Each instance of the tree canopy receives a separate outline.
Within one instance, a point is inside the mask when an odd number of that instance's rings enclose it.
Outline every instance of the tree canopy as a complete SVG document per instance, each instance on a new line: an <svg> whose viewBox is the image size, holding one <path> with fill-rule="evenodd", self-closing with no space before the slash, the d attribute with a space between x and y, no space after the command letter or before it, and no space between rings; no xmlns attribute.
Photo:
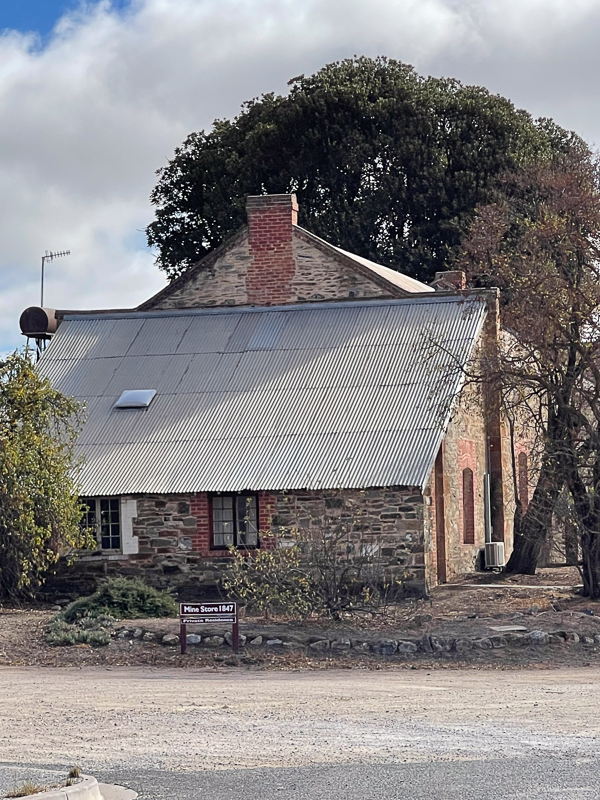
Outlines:
<svg viewBox="0 0 600 800"><path fill-rule="evenodd" d="M530 443L539 450L535 490L528 506L516 496L515 547L506 570L534 574L560 491L567 490L582 548L584 593L600 597L600 318L600 165L588 148L580 147L546 165L529 167L516 174L504 175L496 202L480 209L469 234L461 262L474 282L499 287L503 303L502 318L507 331L501 347L484 362L484 380L495 382L504 398L505 415L525 426Z"/></svg>
<svg viewBox="0 0 600 800"><path fill-rule="evenodd" d="M296 192L300 206L299 224L336 245L420 279L430 279L459 253L462 238L473 220L476 208L490 202L493 185L500 174L568 149L574 137L549 120L535 120L525 111L516 109L510 101L476 86L464 86L457 80L419 76L411 66L381 57L374 60L362 57L329 64L312 76L293 78L287 96L268 94L245 103L235 120L216 120L211 130L192 133L162 170L151 198L157 214L146 230L149 244L158 248L157 264L172 279L212 250L245 222L245 197L252 194Z"/></svg>
<svg viewBox="0 0 600 800"><path fill-rule="evenodd" d="M17 352L0 361L0 599L31 592L39 586L48 570L55 564L61 554L88 544L87 532L80 530L81 513L76 483L73 444L79 430L79 408L76 402L53 389L47 381L38 375L26 352Z"/></svg>

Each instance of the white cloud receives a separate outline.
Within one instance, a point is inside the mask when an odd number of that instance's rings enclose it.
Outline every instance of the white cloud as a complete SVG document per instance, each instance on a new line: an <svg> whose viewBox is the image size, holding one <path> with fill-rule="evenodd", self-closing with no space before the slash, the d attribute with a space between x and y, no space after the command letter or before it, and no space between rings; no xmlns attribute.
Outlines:
<svg viewBox="0 0 600 800"><path fill-rule="evenodd" d="M156 172L190 131L209 126L215 117L232 116L244 100L270 90L283 91L290 76L312 72L329 61L358 54L385 54L414 64L420 72L455 76L505 94L535 114L549 115L600 143L600 117L596 84L600 55L596 43L600 29L599 0L369 0L157 0L135 0L126 12L114 12L108 3L90 4L63 18L44 47L33 37L10 33L0 37L0 350L19 343L17 318L24 307L38 302L40 256L48 248L70 248L73 255L48 266L47 303L61 308L133 306L157 290L164 282L138 232L153 218L148 198Z"/></svg>

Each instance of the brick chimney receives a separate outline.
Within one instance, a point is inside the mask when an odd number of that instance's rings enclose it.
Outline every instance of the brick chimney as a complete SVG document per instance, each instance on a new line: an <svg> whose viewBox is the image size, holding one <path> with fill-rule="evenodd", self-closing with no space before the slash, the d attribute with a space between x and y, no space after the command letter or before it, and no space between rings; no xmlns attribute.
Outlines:
<svg viewBox="0 0 600 800"><path fill-rule="evenodd" d="M293 300L291 287L296 268L292 247L293 226L297 224L298 204L295 194L281 194L277 195L251 196L247 198L247 213L249 233L249 247L251 258L246 277L246 291L248 303L256 305L271 305L284 304Z"/></svg>
<svg viewBox="0 0 600 800"><path fill-rule="evenodd" d="M457 290L461 291L466 289L466 275L464 271L458 270L451 271L435 272L435 278L430 284L438 291L450 291Z"/></svg>

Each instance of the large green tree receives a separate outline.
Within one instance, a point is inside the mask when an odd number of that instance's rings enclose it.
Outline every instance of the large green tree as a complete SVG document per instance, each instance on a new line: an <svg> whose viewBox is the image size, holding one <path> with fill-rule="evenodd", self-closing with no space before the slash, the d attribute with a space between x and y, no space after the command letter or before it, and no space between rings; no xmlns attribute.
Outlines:
<svg viewBox="0 0 600 800"><path fill-rule="evenodd" d="M80 529L81 512L76 483L76 464L73 453L73 445L79 430L80 409L75 401L52 389L48 381L39 376L27 353L18 351L0 361L0 600L30 593L40 586L47 572L56 562L61 554L88 544L86 532Z"/></svg>
<svg viewBox="0 0 600 800"><path fill-rule="evenodd" d="M567 147L568 134L549 120L534 121L526 111L516 109L511 102L480 87L465 86L456 80L420 77L411 66L388 59L357 58L327 65L313 76L292 79L287 96L268 94L245 104L235 120L217 120L210 131L192 133L162 170L151 197L157 216L147 229L148 243L158 248L158 265L172 279L213 249L245 222L245 197L250 194L296 192L300 205L300 225L344 248L424 280L445 268L459 250L462 237L473 220L476 208L489 202L492 187L498 175Z"/></svg>

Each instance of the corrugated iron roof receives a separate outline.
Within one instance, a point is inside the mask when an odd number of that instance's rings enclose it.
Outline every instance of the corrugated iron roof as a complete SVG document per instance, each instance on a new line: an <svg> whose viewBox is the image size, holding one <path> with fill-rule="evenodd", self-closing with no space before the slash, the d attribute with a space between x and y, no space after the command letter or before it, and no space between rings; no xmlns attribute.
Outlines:
<svg viewBox="0 0 600 800"><path fill-rule="evenodd" d="M81 492L86 495L211 491L284 490L319 488L362 488L378 486L425 486L462 379L456 370L448 370L453 362L463 363L470 357L486 314L483 297L431 296L395 300L314 304L266 308L208 309L77 316L66 317L38 366L59 390L86 402L87 422L76 446L85 459ZM115 400L127 389L157 389L152 405L143 409L114 409Z"/></svg>

